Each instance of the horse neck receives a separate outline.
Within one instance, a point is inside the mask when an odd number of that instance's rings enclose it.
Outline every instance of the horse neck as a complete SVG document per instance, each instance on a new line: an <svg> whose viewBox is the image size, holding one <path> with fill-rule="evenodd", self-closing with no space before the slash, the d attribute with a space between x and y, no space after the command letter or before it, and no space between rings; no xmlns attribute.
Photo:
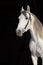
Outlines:
<svg viewBox="0 0 43 65"><path fill-rule="evenodd" d="M34 22L34 17L32 13L31 16L31 20L30 31L31 36L34 41L37 41L36 33L33 26Z"/></svg>

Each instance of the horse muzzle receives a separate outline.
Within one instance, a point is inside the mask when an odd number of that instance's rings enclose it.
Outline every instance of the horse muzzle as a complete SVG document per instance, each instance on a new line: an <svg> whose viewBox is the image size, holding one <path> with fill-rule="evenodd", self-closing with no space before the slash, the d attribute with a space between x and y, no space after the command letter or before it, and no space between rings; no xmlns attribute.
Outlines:
<svg viewBox="0 0 43 65"><path fill-rule="evenodd" d="M22 30L16 30L16 35L18 36L22 36L24 34L20 31Z"/></svg>

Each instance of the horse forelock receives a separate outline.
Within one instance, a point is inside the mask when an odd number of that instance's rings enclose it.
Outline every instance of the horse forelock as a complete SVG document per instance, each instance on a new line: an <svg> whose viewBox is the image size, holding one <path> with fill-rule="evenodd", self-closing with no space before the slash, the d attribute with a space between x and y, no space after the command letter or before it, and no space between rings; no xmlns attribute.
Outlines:
<svg viewBox="0 0 43 65"><path fill-rule="evenodd" d="M26 10L25 10L20 13L23 14L26 18Z"/></svg>
<svg viewBox="0 0 43 65"><path fill-rule="evenodd" d="M31 17L31 16L30 12L29 12L25 10L21 12L26 18L28 18L26 14L27 12L29 16L29 20Z"/></svg>

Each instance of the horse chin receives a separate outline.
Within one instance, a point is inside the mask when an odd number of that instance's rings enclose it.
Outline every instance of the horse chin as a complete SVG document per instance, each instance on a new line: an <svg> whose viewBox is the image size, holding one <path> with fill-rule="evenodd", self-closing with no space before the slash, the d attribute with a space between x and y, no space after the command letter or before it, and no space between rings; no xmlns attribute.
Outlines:
<svg viewBox="0 0 43 65"><path fill-rule="evenodd" d="M19 37L22 37L24 35L19 35Z"/></svg>

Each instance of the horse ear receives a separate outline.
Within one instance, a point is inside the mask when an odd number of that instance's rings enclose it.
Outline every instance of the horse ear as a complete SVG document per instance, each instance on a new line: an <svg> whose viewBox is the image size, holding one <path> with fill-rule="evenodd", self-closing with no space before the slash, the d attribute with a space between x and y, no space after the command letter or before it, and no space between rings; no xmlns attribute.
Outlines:
<svg viewBox="0 0 43 65"><path fill-rule="evenodd" d="M30 11L30 7L31 6L27 5L27 11Z"/></svg>
<svg viewBox="0 0 43 65"><path fill-rule="evenodd" d="M21 12L25 10L24 9L22 5Z"/></svg>

